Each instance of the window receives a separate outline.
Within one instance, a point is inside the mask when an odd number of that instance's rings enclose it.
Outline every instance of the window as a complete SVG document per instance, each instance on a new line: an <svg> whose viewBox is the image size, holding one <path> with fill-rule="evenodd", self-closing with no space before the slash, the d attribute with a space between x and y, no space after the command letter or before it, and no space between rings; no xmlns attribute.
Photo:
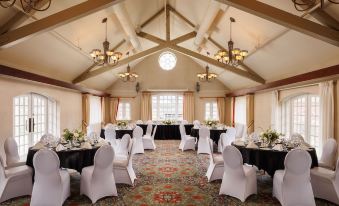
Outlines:
<svg viewBox="0 0 339 206"><path fill-rule="evenodd" d="M164 70L172 70L176 65L177 60L175 54L174 54L171 52L166 51L166 52L161 53L158 60L159 62L160 67Z"/></svg>
<svg viewBox="0 0 339 206"><path fill-rule="evenodd" d="M99 97L94 96L90 96L89 98L90 114L89 123L92 124L96 124L101 123L101 98Z"/></svg>
<svg viewBox="0 0 339 206"><path fill-rule="evenodd" d="M117 120L131 120L131 108L130 103L124 102L120 102L118 108Z"/></svg>
<svg viewBox="0 0 339 206"><path fill-rule="evenodd" d="M56 136L58 135L57 106L56 101L47 97L33 93L24 95L18 96L14 98L13 107L13 114L14 118L13 123L13 131L14 137L18 145L19 155L24 156L27 152L29 147L33 145L40 139L42 135L46 133L50 133Z"/></svg>
<svg viewBox="0 0 339 206"><path fill-rule="evenodd" d="M300 95L289 99L283 102L282 109L282 133L288 137L294 133L298 133L302 135L308 143L315 147L319 152L321 148L320 131L320 103L319 96L308 94L304 95Z"/></svg>
<svg viewBox="0 0 339 206"><path fill-rule="evenodd" d="M206 102L205 105L205 120L219 120L219 118L217 106L217 102Z"/></svg>
<svg viewBox="0 0 339 206"><path fill-rule="evenodd" d="M161 120L159 121L166 120L182 120L183 118L183 95L179 94L160 94L156 95L152 95L152 120Z"/></svg>
<svg viewBox="0 0 339 206"><path fill-rule="evenodd" d="M246 126L247 122L247 111L246 106L247 108L246 96L242 96L240 97L236 97L235 100L234 107L235 105L235 110L234 119L235 123L245 124Z"/></svg>

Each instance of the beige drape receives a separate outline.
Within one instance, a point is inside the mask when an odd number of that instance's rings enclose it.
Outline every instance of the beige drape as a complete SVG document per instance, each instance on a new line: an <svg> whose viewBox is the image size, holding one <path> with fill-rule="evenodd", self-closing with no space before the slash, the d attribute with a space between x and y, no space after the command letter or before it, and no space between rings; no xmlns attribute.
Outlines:
<svg viewBox="0 0 339 206"><path fill-rule="evenodd" d="M110 98L110 122L112 123L116 123L116 121L118 110L119 102L119 98Z"/></svg>
<svg viewBox="0 0 339 206"><path fill-rule="evenodd" d="M217 105L219 118L219 122L223 124L225 124L225 115L226 117L225 110L225 98L217 98Z"/></svg>
<svg viewBox="0 0 339 206"><path fill-rule="evenodd" d="M149 92L144 92L142 93L141 102L141 120L145 121L153 119L152 118L152 110L151 93Z"/></svg>
<svg viewBox="0 0 339 206"><path fill-rule="evenodd" d="M88 94L83 94L82 97L82 131L86 133L86 129L89 123L90 113L89 96Z"/></svg>
<svg viewBox="0 0 339 206"><path fill-rule="evenodd" d="M246 96L246 119L247 129L247 133L250 134L253 132L254 132L254 95L252 94Z"/></svg>
<svg viewBox="0 0 339 206"><path fill-rule="evenodd" d="M183 119L188 121L189 122L193 122L194 120L194 113L195 111L194 106L195 104L194 100L194 96L193 92L185 92L183 96Z"/></svg>

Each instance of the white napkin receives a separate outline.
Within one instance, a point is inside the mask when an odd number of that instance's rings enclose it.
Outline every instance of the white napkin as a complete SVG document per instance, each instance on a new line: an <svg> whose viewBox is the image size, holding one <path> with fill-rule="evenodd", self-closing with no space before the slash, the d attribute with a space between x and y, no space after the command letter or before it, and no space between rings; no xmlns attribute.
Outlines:
<svg viewBox="0 0 339 206"><path fill-rule="evenodd" d="M277 144L271 149L279 151L283 151L283 146L281 144Z"/></svg>
<svg viewBox="0 0 339 206"><path fill-rule="evenodd" d="M235 145L240 146L245 146L245 144L242 140L238 139L239 140L235 140L234 143Z"/></svg>
<svg viewBox="0 0 339 206"><path fill-rule="evenodd" d="M256 149L259 147L252 141L250 141L248 145L247 144L246 148L252 148Z"/></svg>
<svg viewBox="0 0 339 206"><path fill-rule="evenodd" d="M57 152L62 151L66 149L66 147L65 147L61 144L59 144L56 148L56 150Z"/></svg>
<svg viewBox="0 0 339 206"><path fill-rule="evenodd" d="M44 144L39 141L39 142L34 145L32 149L37 150L39 150L45 148Z"/></svg>
<svg viewBox="0 0 339 206"><path fill-rule="evenodd" d="M90 143L89 142L85 142L81 144L81 148L88 149L92 149L92 147Z"/></svg>

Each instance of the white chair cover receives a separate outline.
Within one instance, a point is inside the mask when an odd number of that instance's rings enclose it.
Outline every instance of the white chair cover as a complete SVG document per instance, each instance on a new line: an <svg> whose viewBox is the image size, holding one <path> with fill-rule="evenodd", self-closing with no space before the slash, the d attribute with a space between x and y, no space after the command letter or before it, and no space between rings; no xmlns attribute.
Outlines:
<svg viewBox="0 0 339 206"><path fill-rule="evenodd" d="M201 124L199 120L194 120L193 123L195 129L201 128L200 127Z"/></svg>
<svg viewBox="0 0 339 206"><path fill-rule="evenodd" d="M235 128L231 127L227 128L227 129L226 133L222 133L218 142L218 152L222 152L225 146L230 145L231 145L232 142L236 140L235 139L236 132Z"/></svg>
<svg viewBox="0 0 339 206"><path fill-rule="evenodd" d="M300 149L294 149L287 154L284 162L285 170L279 170L275 172L273 180L273 196L279 200L282 205L287 206L302 205L315 206L315 202L311 184L310 179L310 169L312 161L311 157L307 151Z"/></svg>
<svg viewBox="0 0 339 206"><path fill-rule="evenodd" d="M206 127L204 126L199 129L199 133L198 148L197 153L199 154L203 153L208 154L210 154L209 142L210 138L210 130Z"/></svg>
<svg viewBox="0 0 339 206"><path fill-rule="evenodd" d="M110 123L105 126L105 130L104 135L105 133L105 138L109 143L110 141L111 147L112 145L116 152L118 144L118 143L116 139L116 133L115 128L113 124Z"/></svg>
<svg viewBox="0 0 339 206"><path fill-rule="evenodd" d="M156 132L157 128L157 124L154 128L152 135L153 136L144 135L142 139L143 139L143 143L144 149L149 149L153 150L156 149L156 145L155 144L154 139Z"/></svg>
<svg viewBox="0 0 339 206"><path fill-rule="evenodd" d="M110 145L104 145L98 149L94 157L94 164L95 165L83 168L81 176L80 195L84 194L90 198L93 204L99 199L108 196L118 196L114 177L112 169L113 168L114 150Z"/></svg>
<svg viewBox="0 0 339 206"><path fill-rule="evenodd" d="M146 135L151 136L153 127L153 126L152 122L151 124L147 124Z"/></svg>
<svg viewBox="0 0 339 206"><path fill-rule="evenodd" d="M319 162L319 166L322 167L328 168L334 170L336 165L337 158L337 154L338 146L336 140L332 138L329 138L326 142L323 147L322 155Z"/></svg>
<svg viewBox="0 0 339 206"><path fill-rule="evenodd" d="M46 149L42 149L35 154L33 159L33 163L35 171L35 181L32 194L30 206L38 206L47 205L51 206L53 205L58 206L62 205L65 200L70 196L70 177L67 171L59 169L60 163L59 159L56 153L50 150Z"/></svg>
<svg viewBox="0 0 339 206"><path fill-rule="evenodd" d="M151 120L149 120L145 123L148 125L149 124L153 124L153 121Z"/></svg>
<svg viewBox="0 0 339 206"><path fill-rule="evenodd" d="M143 121L142 120L138 120L134 123L137 124L143 124Z"/></svg>
<svg viewBox="0 0 339 206"><path fill-rule="evenodd" d="M337 160L336 167L335 171L334 171L330 169L319 167L313 168L311 171L311 181L312 187L314 194L315 197L327 200L338 205L339 205L339 160Z"/></svg>
<svg viewBox="0 0 339 206"><path fill-rule="evenodd" d="M224 172L221 186L219 194L223 194L232 196L237 198L244 202L249 195L253 194L257 194L257 186L256 171L254 167L243 165L243 161L242 156L240 152L236 147L229 145L224 148L223 152L224 168Z"/></svg>
<svg viewBox="0 0 339 206"><path fill-rule="evenodd" d="M196 138L194 137L189 136L191 135L186 135L186 133L185 128L183 124L180 124L179 127L180 132L181 136L181 141L179 147L182 151L189 150L195 150Z"/></svg>
<svg viewBox="0 0 339 206"><path fill-rule="evenodd" d="M124 134L119 144L118 149L115 153L116 154L115 157L125 157L127 160L128 155L129 143L130 145L131 138L129 134Z"/></svg>
<svg viewBox="0 0 339 206"><path fill-rule="evenodd" d="M185 125L189 123L188 122L187 120L182 120L181 123Z"/></svg>
<svg viewBox="0 0 339 206"><path fill-rule="evenodd" d="M7 167L12 167L25 165L25 162L20 162L20 157L18 151L18 147L16 142L14 138L10 137L6 139L4 143L4 149L6 156L6 163Z"/></svg>
<svg viewBox="0 0 339 206"><path fill-rule="evenodd" d="M12 198L17 197L29 195L31 195L33 186L32 183L32 177L33 169L25 165L22 166L12 167L8 169L5 169L3 160L0 156L0 203L1 203Z"/></svg>
<svg viewBox="0 0 339 206"><path fill-rule="evenodd" d="M116 158L114 159L113 170L116 182L117 183L132 185L133 187L136 176L134 170L132 166L133 148L133 141L130 139L128 147L128 156L125 158Z"/></svg>
<svg viewBox="0 0 339 206"><path fill-rule="evenodd" d="M218 179L222 179L224 171L224 163L223 158L221 154L213 154L213 140L210 139L209 141L210 153L210 162L206 175L208 179L208 182L213 181Z"/></svg>
<svg viewBox="0 0 339 206"><path fill-rule="evenodd" d="M137 126L136 127L133 131L133 154L142 153L144 153L143 141L142 134L143 136L143 131L141 127Z"/></svg>

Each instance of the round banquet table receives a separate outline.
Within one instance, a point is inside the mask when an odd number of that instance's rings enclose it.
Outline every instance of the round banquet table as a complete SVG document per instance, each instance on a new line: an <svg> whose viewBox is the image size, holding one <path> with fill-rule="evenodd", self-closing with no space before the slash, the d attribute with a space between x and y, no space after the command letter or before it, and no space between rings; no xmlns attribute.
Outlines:
<svg viewBox="0 0 339 206"><path fill-rule="evenodd" d="M129 134L132 138L133 136L133 129L117 129L115 130L116 134L116 139L121 139L125 134ZM103 129L101 129L100 137L104 138L105 140L105 130Z"/></svg>
<svg viewBox="0 0 339 206"><path fill-rule="evenodd" d="M60 160L60 167L65 168L77 170L80 174L84 167L90 166L94 164L94 157L96 152L99 148L100 147L95 147L91 149L67 150L56 152ZM33 164L33 158L35 154L38 150L33 150L35 149L30 148L28 152L26 163L26 164L34 169Z"/></svg>
<svg viewBox="0 0 339 206"><path fill-rule="evenodd" d="M181 139L181 137L179 127L181 125L177 124L173 124L171 125L158 125L157 130L155 134L155 139L158 139L162 140L167 139L173 139L177 140ZM186 124L184 126L187 134L189 134L191 129L193 126L193 124ZM143 133L145 136L147 128L147 124L137 124L143 129ZM152 132L155 126L154 124L153 127Z"/></svg>
<svg viewBox="0 0 339 206"><path fill-rule="evenodd" d="M210 137L213 141L217 143L219 141L220 137L220 136L222 133L226 133L227 130L225 129L210 129ZM192 127L190 135L193 137L195 137L199 138L199 129L193 128Z"/></svg>
<svg viewBox="0 0 339 206"><path fill-rule="evenodd" d="M260 149L246 148L245 146L241 146L235 145L232 142L232 145L239 149L241 153L243 158L243 162L248 164L250 165L254 165L258 167L258 169L261 169L265 171L266 171L272 178L276 170L280 170L284 169L284 164L285 156L287 155L288 151L278 151L270 149ZM316 153L316 151L313 147L313 149L308 151L312 159L312 163L311 168L319 166L318 165L318 161Z"/></svg>

